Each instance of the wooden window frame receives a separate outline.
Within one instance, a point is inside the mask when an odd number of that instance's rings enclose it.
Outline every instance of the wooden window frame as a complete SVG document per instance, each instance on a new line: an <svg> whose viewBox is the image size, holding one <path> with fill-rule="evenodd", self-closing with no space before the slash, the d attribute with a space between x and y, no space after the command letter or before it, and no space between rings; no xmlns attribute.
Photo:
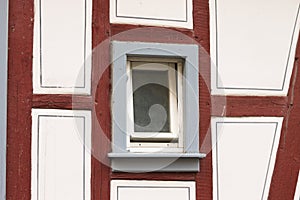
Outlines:
<svg viewBox="0 0 300 200"><path fill-rule="evenodd" d="M129 119L127 125L127 149L131 152L154 152L158 151L171 152L183 152L183 132L182 127L183 127L182 88L182 80L183 60L175 58L133 57L127 57L127 73L129 80L127 84L128 106L129 104L128 115ZM165 133L159 132L134 132L134 124L131 122L134 122L133 96L132 85L132 68L135 68L136 70L163 71L168 71L169 83L168 85L169 89L169 94L170 100L169 104L170 110L170 132ZM164 64L166 66L134 66L135 62L139 62L147 64L150 63ZM144 141L142 142L136 142L133 140Z"/></svg>

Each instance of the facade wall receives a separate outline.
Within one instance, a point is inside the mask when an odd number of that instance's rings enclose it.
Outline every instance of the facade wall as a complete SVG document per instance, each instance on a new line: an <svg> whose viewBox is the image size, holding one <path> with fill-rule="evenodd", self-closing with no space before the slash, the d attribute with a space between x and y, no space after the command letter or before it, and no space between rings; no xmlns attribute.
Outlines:
<svg viewBox="0 0 300 200"><path fill-rule="evenodd" d="M251 19L251 12L245 22L239 20L237 24L244 25L248 24L252 28L239 27L242 29L231 28L226 20L232 20L232 16L239 17L246 7L233 1L224 2L200 0L187 4L187 22L169 22L155 22L155 20L115 19L114 23L110 23L110 7L113 3L108 0L78 1L72 3L78 5L85 1L85 9L79 6L80 14L67 15L65 23L71 26L72 16L77 19L83 16L90 19L84 26L90 26L90 32L85 32L85 39L81 38L86 50L105 50L93 57L90 70L78 72L76 83L80 84L80 78L91 83L89 89L77 90L70 86L68 81L61 82L73 74L74 66L51 60L55 70L46 72L45 77L49 76L48 83L63 84L67 89L60 87L41 89L37 63L39 60L36 43L36 23L39 19L37 13L37 1L10 1L9 9L8 44L8 120L7 124L6 199L40 199L33 184L36 173L34 163L36 158L35 133L62 133L70 131L70 124L56 123L60 129L54 129L55 119L44 124L52 124L53 129L35 129L36 120L33 110L41 111L45 115L52 115L58 119L73 109L91 112L91 118L86 121L91 127L91 143L87 148L91 153L90 162L83 159L61 154L57 162L66 162L71 161L82 166L77 168L81 172L74 175L74 181L77 177L86 176L81 182L71 183L65 188L76 190L82 197L75 196L79 199L94 199L109 200L111 196L111 181L122 180L126 182L131 180L156 181L195 182L196 200L223 199L233 194L216 194L215 190L221 185L220 190L231 191L221 186L230 185L232 180L223 176L224 185L216 181L216 160L214 156L215 144L210 142L215 132L213 119L249 122L254 118L266 117L277 120L281 128L276 130L278 147L271 144L267 136L263 141L258 135L268 133L275 135L272 125L271 129L259 127L252 128L255 133L249 132L246 136L258 144L250 145L237 137L230 139L230 135L220 144L226 151L231 144L240 144L234 150L251 154L251 147L256 148L253 152L261 155L244 160L253 159L253 165L243 165L239 158L223 152L227 164L240 173L260 174L257 181L263 186L256 188L257 196L262 196L262 187L268 187L268 194L264 194L263 199L293 199L296 187L299 168L299 138L298 134L300 114L299 106L300 90L298 63L300 47L297 43L299 29L298 22L299 2L275 4L268 10L263 3L259 11L255 5L248 5L252 13L267 12L269 17L265 24L274 22L272 17L277 16L276 11L282 11L278 20L283 31L278 35L269 34L277 30L275 26L263 26L262 31ZM111 151L112 126L111 105L112 81L111 68L107 67L110 63L109 41L115 39L125 41L165 43L188 43L196 42L202 47L199 59L200 72L199 81L199 111L200 116L199 127L200 152L207 153L206 157L200 160L200 172L130 173L112 171L106 154ZM239 77L244 76L246 82L241 82L241 90L216 88L213 84L218 77L214 67L217 49L213 25L223 30L217 39L222 45L218 52L225 56L221 71L226 79L224 83L239 88ZM252 184L246 185L248 175L235 186L232 190L248 191ZM282 58L272 51L276 48L287 48L289 59L285 61L286 53ZM249 44L248 37L242 37L243 31L257 34L253 44ZM69 138L62 139L67 148L78 150L75 142L68 145ZM82 36L64 30L63 24L58 31L64 31L75 39ZM285 83L284 87L278 91L272 89L272 84ZM229 128L222 133L239 134L239 129ZM57 2L62 14L64 8L68 11L68 4ZM244 46L248 53L237 48L239 39ZM72 57L74 52L70 48L65 51L66 57ZM88 167L90 172L81 174L83 166ZM265 44L259 34L267 38L272 38ZM260 13L255 20L264 19L264 15ZM265 57L260 55L260 48L264 48ZM46 142L55 146L56 142L50 139ZM218 3L220 14L215 8L213 3ZM164 18L163 12L153 17ZM270 169L272 173L266 174L266 166ZM42 176L49 175L46 169L44 174L40 171ZM279 60L288 65L278 65ZM206 51L212 60L204 56ZM87 34L91 36L90 40L86 40ZM255 161L261 167L257 170ZM232 49L234 56L227 52ZM89 57L85 52L83 59ZM55 38L60 36L54 31ZM276 42L281 36L283 41ZM43 193L52 192L51 188ZM42 51L44 57L52 53L47 54ZM275 151L270 151L271 147L275 147ZM61 23L58 18L54 23ZM165 25L167 29L158 28ZM74 130L80 129L76 124ZM85 189L79 190L83 184ZM263 162L256 161L259 157ZM231 13L231 8L237 11ZM249 70L249 76L244 74ZM265 144L270 148L264 149ZM217 18L221 24L216 23ZM90 11L85 10L90 6ZM66 40L69 35L64 35ZM252 91L252 86L257 89ZM212 12L218 17L212 16ZM269 60L271 64L266 66ZM287 71L282 70L286 66ZM90 181L84 182L90 177ZM285 27L286 21L289 26ZM146 13L139 14L152 15ZM241 69L236 68L240 65Z"/></svg>

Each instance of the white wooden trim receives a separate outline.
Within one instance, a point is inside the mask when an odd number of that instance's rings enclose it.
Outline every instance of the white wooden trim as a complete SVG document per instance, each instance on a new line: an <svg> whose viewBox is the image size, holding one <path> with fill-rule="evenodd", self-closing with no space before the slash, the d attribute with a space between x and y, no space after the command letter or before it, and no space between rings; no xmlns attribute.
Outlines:
<svg viewBox="0 0 300 200"><path fill-rule="evenodd" d="M180 139L179 138L178 144L179 148L183 148L184 146L184 141L183 124L183 120L184 122L183 115L183 105L184 107L183 98L183 63L181 62L177 62L177 105L178 113L177 117L178 127L178 135Z"/></svg>
<svg viewBox="0 0 300 200"><path fill-rule="evenodd" d="M172 133L158 132L133 132L132 134L131 132L131 137L133 140L137 140L142 141L140 140L148 141L152 141L150 140L157 141L163 140L161 141L169 140L173 140L178 139L178 135L175 134L171 132Z"/></svg>
<svg viewBox="0 0 300 200"><path fill-rule="evenodd" d="M127 61L126 72L127 70L127 100L128 104L127 105L128 108L127 113L128 111L127 120L127 124L126 122L127 127L126 140L127 146L127 150L130 151L131 151L131 143L130 141L131 133L134 133L134 119L133 96L132 81L132 77L131 62L129 61Z"/></svg>
<svg viewBox="0 0 300 200"><path fill-rule="evenodd" d="M169 91L169 97L170 111L169 116L170 114L170 129L171 133L172 133L178 137L177 135L180 133L178 133L179 129L178 120L178 115L181 113L178 113L178 107L177 102L178 94L176 90L177 85L176 80L176 73L177 75L175 68L174 63L168 63L169 67L168 72L168 77L169 83L168 87Z"/></svg>
<svg viewBox="0 0 300 200"><path fill-rule="evenodd" d="M153 63L155 64L159 62L152 62L154 61L147 62L135 61L131 61L132 65L131 63L131 68L135 70L140 70L151 71L155 70L156 71L168 71L169 69L169 67L164 65L149 65Z"/></svg>

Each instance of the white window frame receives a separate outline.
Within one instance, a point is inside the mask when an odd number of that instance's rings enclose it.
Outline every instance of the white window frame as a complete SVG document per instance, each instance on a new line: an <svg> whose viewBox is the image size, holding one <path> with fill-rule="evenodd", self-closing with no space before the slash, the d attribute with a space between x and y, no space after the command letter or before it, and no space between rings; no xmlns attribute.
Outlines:
<svg viewBox="0 0 300 200"><path fill-rule="evenodd" d="M182 98L182 77L183 63L182 59L171 58L127 57L127 73L129 80L127 83L127 94L129 98L128 101L129 107L128 116L131 120L127 120L127 147L130 152L149 152L154 151L161 150L169 152L183 152L183 133L182 129L183 125ZM132 79L132 67L136 70L163 71L168 71L169 83L168 87L169 91L170 123L170 132L165 133L159 132L134 132L134 113L133 102ZM166 66L159 66L155 65L149 66L135 66L135 62L138 62L142 64L155 63L159 64L163 64ZM144 142L135 142L131 139L136 139ZM176 73L177 75L177 84L176 81ZM177 70L175 69L175 65L177 66ZM176 93L176 96L172 95ZM176 142L171 142L176 140Z"/></svg>

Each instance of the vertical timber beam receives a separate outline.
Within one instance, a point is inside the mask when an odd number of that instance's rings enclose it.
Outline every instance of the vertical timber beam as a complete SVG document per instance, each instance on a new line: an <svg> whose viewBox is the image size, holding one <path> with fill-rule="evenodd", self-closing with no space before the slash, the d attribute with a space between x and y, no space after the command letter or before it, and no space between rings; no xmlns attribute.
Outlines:
<svg viewBox="0 0 300 200"><path fill-rule="evenodd" d="M8 34L8 65L7 98L7 137L6 160L6 200L23 200L31 199L31 128L32 90L32 78L33 34L34 12L34 0L16 0L12 1L9 1Z"/></svg>

